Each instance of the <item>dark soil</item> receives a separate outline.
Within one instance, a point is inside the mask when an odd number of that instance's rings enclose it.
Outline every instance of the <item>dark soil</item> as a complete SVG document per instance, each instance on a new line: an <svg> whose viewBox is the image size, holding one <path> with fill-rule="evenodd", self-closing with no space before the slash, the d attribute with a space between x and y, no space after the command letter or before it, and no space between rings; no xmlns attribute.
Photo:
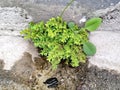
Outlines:
<svg viewBox="0 0 120 90"><path fill-rule="evenodd" d="M33 77L33 79L32 88L37 86L37 89L33 89L36 90L120 90L120 74L114 71L109 71L102 69L97 68L96 66L91 66L93 67L88 68L88 62L87 62L84 64L80 64L80 66L75 68L73 68L69 66L64 64L60 64L57 69L57 70L52 71L50 63L49 63L45 60L41 58L36 58L35 63L36 61L35 66L36 66L38 71L37 70L37 74L36 72L37 78L34 74ZM53 78L51 77L56 77L58 79L59 83L57 87L52 89L47 88L47 85L45 85L42 83L49 78ZM46 88L45 89L43 88L40 89L41 86L39 84L43 84L42 86ZM47 77L42 77L45 76Z"/></svg>
<svg viewBox="0 0 120 90"><path fill-rule="evenodd" d="M50 63L49 63L45 60L41 58L35 58L35 65L38 71L37 72L37 77L35 73L35 75L33 75L32 80L33 81L32 88L34 87L35 88L34 90L43 90L45 89L40 89L37 84L42 83L44 82L40 82L43 80L44 81L49 78L55 77L57 78L59 82L57 87L53 89L56 90L76 90L78 86L82 86L84 84L86 76L87 68L87 63L83 64L80 64L80 66L75 68L73 68L67 65L61 64L59 65L57 69L53 71L53 70L50 69L51 67ZM36 89L35 86L36 88L36 84L38 89ZM47 78L43 76L46 76L47 74ZM46 84L46 86L44 85L46 88L47 86Z"/></svg>

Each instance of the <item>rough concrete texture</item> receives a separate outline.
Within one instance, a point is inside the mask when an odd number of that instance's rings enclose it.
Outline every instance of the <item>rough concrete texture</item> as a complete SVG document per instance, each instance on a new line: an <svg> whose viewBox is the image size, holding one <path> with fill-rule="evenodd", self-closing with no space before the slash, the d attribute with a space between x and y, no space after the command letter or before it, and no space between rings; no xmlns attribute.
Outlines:
<svg viewBox="0 0 120 90"><path fill-rule="evenodd" d="M11 6L16 6L21 7L27 10L31 16L32 16L34 21L37 22L41 20L48 20L50 17L60 15L60 13L63 9L65 5L70 1L68 0L56 0L58 1L54 0L9 0L6 4L5 1L6 0L2 1L4 0L0 1L0 5L5 7L8 6L6 7ZM82 14L82 13L86 13L87 11L86 9L81 7L78 2L77 0L73 5L73 7L69 8L64 15L65 19L70 20L74 20L72 19L78 17L80 18Z"/></svg>
<svg viewBox="0 0 120 90"><path fill-rule="evenodd" d="M69 1L70 0L0 0L0 6L3 7L13 7L15 6L20 7L26 10L27 10L28 14L32 16L34 21L37 22L41 20L45 20L45 21L54 16L60 15L61 12L65 6ZM102 8L106 8L106 7L117 4L120 1L118 0L75 0L71 6L71 7L67 9L63 16L65 20L70 21L71 21L71 20L76 22L77 24L80 18L81 20L81 17L85 15L85 16L90 15L91 15L92 11L97 10Z"/></svg>
<svg viewBox="0 0 120 90"><path fill-rule="evenodd" d="M8 36L8 35L12 36L16 36L20 35L20 30L21 30L27 27L29 22L33 20L32 19L27 13L24 9L17 7L13 7L9 8L11 7L7 7L1 8L0 6L0 35L5 36L5 35Z"/></svg>
<svg viewBox="0 0 120 90"><path fill-rule="evenodd" d="M111 69L115 70L119 72L120 72L120 59L119 57L120 49L119 45L120 47L120 39L119 35L120 37L120 32L118 33L119 32L105 31L97 31L93 33L91 33L90 41L92 41L95 45L97 49L97 53L94 55L96 56L90 57L89 62L90 60L90 65L93 64L91 65L96 65L100 68L109 69L107 70Z"/></svg>
<svg viewBox="0 0 120 90"><path fill-rule="evenodd" d="M5 70L10 70L12 66L13 66L16 61L20 60L22 56L23 56L25 52L27 52L31 54L34 59L35 55L37 58L38 54L37 51L33 45L33 43L28 42L30 41L25 41L24 39L20 37L6 36L0 36L0 48L1 46L0 53L0 59L4 61L5 64L4 67Z"/></svg>
<svg viewBox="0 0 120 90"><path fill-rule="evenodd" d="M1 34L0 39L0 48L1 46L0 53L0 59L3 60L5 65L4 64L4 69L6 70L10 70L11 68L18 59L19 61L24 54L24 52L29 52L34 57L38 55L37 51L33 45L34 44L28 41L26 41L22 38L18 36L20 36L20 32L21 30L26 28L28 25L28 24L32 19L27 13L26 11L20 8L16 7L11 7L13 8L7 7L3 8L0 8L0 36Z"/></svg>
<svg viewBox="0 0 120 90"><path fill-rule="evenodd" d="M70 1L68 0L1 0L0 3L1 6L13 6L14 5L15 7L15 4L21 4L22 6L23 2L25 4L28 3L26 4L30 3L37 4L42 4L40 3L47 5L65 5ZM111 6L116 4L120 1L118 0L75 0L75 3L73 3L78 5L76 6L88 7L95 10L97 9L106 8L109 6Z"/></svg>
<svg viewBox="0 0 120 90"><path fill-rule="evenodd" d="M32 42L25 40L20 36L20 31L28 26L28 24L32 19L27 13L24 9L16 7L3 7L5 8L0 8L0 49L1 47L0 52L0 90L30 90L30 89L27 85L28 80L29 80L31 75L35 68L34 67L34 62L33 64L34 58L35 57L39 56L38 55L37 49L34 46ZM11 71L8 71L9 70Z"/></svg>
<svg viewBox="0 0 120 90"><path fill-rule="evenodd" d="M26 12L30 13L28 14L32 16L34 21L37 22L41 20L44 20L45 21L54 16L56 16L60 15L61 12L65 6L69 1L70 0L56 0L58 1L54 0L9 0L5 1L7 0L3 0L1 1L0 2L0 6L3 7L11 7L15 6L20 7L26 10L28 11ZM87 8L84 8L79 5L78 1L75 1L73 5L64 13L64 19L69 20L73 20L77 22L78 22L77 18L81 18L84 13L88 13Z"/></svg>
<svg viewBox="0 0 120 90"><path fill-rule="evenodd" d="M30 85L28 88L28 84L29 86L31 82L30 80L33 73L33 72L37 71L36 70L33 60L34 62L34 57L38 57L38 53L36 48L34 47L32 42L28 40L28 41L23 39L20 35L20 31L28 26L28 23L32 20L32 16L31 18L24 9L16 7L2 7L4 8L0 8L0 24L1 22L0 31L0 48L1 46L0 53L0 90L31 90ZM47 77L49 76L48 75L42 75L42 76L40 80L40 84L37 85L39 85L41 89L39 90L46 90L48 89L46 85L45 84L43 88L43 81L52 76ZM36 87L37 84L33 81L33 83L35 83L34 87ZM37 75L37 73L34 73L35 74ZM44 64L41 65L44 66ZM51 89L49 90L54 90L52 89ZM47 71L49 71L48 69ZM47 74L47 72L45 73Z"/></svg>
<svg viewBox="0 0 120 90"><path fill-rule="evenodd" d="M98 29L100 30L104 31L102 30L107 31L120 31L120 1L116 6L112 6L109 8L99 10L93 13L97 16L99 16L103 18L103 22L100 28Z"/></svg>
<svg viewBox="0 0 120 90"><path fill-rule="evenodd" d="M0 90L31 90L28 86L20 82L24 82L22 81L23 79L13 76L11 72L7 71L1 71L0 69Z"/></svg>
<svg viewBox="0 0 120 90"><path fill-rule="evenodd" d="M120 37L119 39L120 33L120 26L119 28L120 22L117 20L120 20L120 16L119 18L120 12L120 4L117 4L112 10L110 7L110 11L108 10L107 16L106 14L101 16L101 17L105 18L103 19L103 23L100 27L99 30L102 30L100 31L92 32L90 35L90 41L91 41L95 44L97 48L97 52L94 56L89 59L90 63L90 65L93 64L91 65L96 65L100 68L109 69L107 70L111 69L115 70L119 72L120 72L120 61L119 57L120 49ZM109 18L110 16L114 18Z"/></svg>
<svg viewBox="0 0 120 90"><path fill-rule="evenodd" d="M82 86L83 87L78 87L78 89L76 90L120 90L120 76L118 73L117 75L115 71L110 71L109 73L109 71L105 69L101 69L97 67L90 67L86 73L85 80L85 81Z"/></svg>
<svg viewBox="0 0 120 90"><path fill-rule="evenodd" d="M96 32L92 32L90 35L90 41L94 43L95 44L97 49L97 53L93 56L89 58L89 67L87 73L86 71L85 81L82 87L78 87L78 90L120 90L120 61L119 57L120 49L120 37L119 39L120 33L120 26L119 28L120 22L119 23L120 17L119 18L120 13L120 4L117 4L116 6L105 9L105 10L103 9L95 12L95 14L103 18L103 23L100 28Z"/></svg>

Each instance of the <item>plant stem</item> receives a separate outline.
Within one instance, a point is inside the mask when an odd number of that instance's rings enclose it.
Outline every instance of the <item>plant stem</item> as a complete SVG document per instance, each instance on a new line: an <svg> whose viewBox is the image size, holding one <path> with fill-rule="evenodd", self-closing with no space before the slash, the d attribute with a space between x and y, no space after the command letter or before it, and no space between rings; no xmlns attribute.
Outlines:
<svg viewBox="0 0 120 90"><path fill-rule="evenodd" d="M60 17L62 17L65 11L74 1L75 0L71 0L63 10L61 14L60 13Z"/></svg>

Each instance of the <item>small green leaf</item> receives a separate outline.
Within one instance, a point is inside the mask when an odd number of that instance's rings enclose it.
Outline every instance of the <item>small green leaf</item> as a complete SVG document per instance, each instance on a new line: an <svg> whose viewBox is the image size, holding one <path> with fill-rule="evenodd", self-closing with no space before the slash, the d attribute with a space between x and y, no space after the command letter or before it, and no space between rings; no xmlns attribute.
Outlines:
<svg viewBox="0 0 120 90"><path fill-rule="evenodd" d="M85 54L89 56L93 56L96 52L96 47L90 42L85 42L83 45L83 50Z"/></svg>
<svg viewBox="0 0 120 90"><path fill-rule="evenodd" d="M100 25L102 21L102 19L100 18L93 18L89 20L85 23L85 29L90 30L88 31L93 31L97 29Z"/></svg>
<svg viewBox="0 0 120 90"><path fill-rule="evenodd" d="M68 25L69 28L73 28L75 25L75 23L73 22L69 22Z"/></svg>

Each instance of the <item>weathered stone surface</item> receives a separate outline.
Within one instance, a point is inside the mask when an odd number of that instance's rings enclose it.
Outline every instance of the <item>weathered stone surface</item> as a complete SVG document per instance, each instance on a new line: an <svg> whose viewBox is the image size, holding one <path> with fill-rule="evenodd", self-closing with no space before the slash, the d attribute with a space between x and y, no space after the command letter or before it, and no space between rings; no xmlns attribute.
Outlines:
<svg viewBox="0 0 120 90"><path fill-rule="evenodd" d="M37 50L36 49L33 44L34 43L28 42L30 41L25 41L24 39L20 37L6 36L0 36L0 48L1 46L0 53L0 59L3 60L4 60L5 66L4 64L4 69L9 70L10 70L12 66L13 66L15 62L21 59L25 52L27 52L31 54L33 58L36 56L38 56Z"/></svg>
<svg viewBox="0 0 120 90"><path fill-rule="evenodd" d="M0 36L1 34L0 39L0 48L1 46L0 53L0 59L4 61L4 69L6 70L10 70L12 66L13 66L15 62L21 59L25 52L27 52L31 54L33 58L38 55L37 51L33 44L29 41L25 40L21 37L19 37L20 35L20 31L24 29L28 26L28 23L32 20L32 16L31 18L24 9L16 7L3 7L5 8L0 8Z"/></svg>
<svg viewBox="0 0 120 90"><path fill-rule="evenodd" d="M108 8L107 12L102 12L101 17L103 17L103 23L98 30L99 31L93 32L90 34L90 41L92 41L95 45L97 48L97 52L94 56L89 59L90 64L88 65L94 65L99 66L97 67L104 69L102 68L109 70L115 70L119 72L120 72L120 58L119 60L120 46L119 48L120 44L120 26L119 28L120 22L119 23L120 17L119 18L120 13L120 3L118 3L115 7L109 8ZM114 17L110 19L109 17ZM97 13L96 13L97 15L99 14Z"/></svg>
<svg viewBox="0 0 120 90"><path fill-rule="evenodd" d="M90 41L94 43L97 49L97 53L94 56L90 57L89 58L89 67L87 73L86 71L86 76L84 84L77 90L119 90L120 88L120 58L119 60L120 46L120 27L119 28L120 21L120 3L116 5L116 6L105 9L99 10L95 12L95 15L103 18L103 22L98 31L92 32L90 35Z"/></svg>
<svg viewBox="0 0 120 90"><path fill-rule="evenodd" d="M32 16L31 18L24 9L16 7L1 7L0 10L0 49L1 47L0 52L0 90L31 90L30 87L27 86L33 71L35 70L34 63L34 57L38 57L39 53L38 55L37 49L34 46L32 42L28 40L25 40L21 37L20 32L21 30L26 28L27 26L28 28L28 23L32 20Z"/></svg>
<svg viewBox="0 0 120 90"><path fill-rule="evenodd" d="M11 72L7 71L4 71L0 70L0 90L31 90L28 86L21 82L24 82L23 79L22 79L18 77L13 76Z"/></svg>
<svg viewBox="0 0 120 90"><path fill-rule="evenodd" d="M4 35L8 36L6 35L15 36L20 35L20 31L28 26L28 24L32 19L27 13L24 9L17 7L3 7L5 8L0 8L0 35Z"/></svg>
<svg viewBox="0 0 120 90"><path fill-rule="evenodd" d="M120 31L120 2L115 6L114 6L104 9L99 10L95 12L94 11L94 15L99 16L103 18L103 22L100 28L99 29L99 30L110 31Z"/></svg>
<svg viewBox="0 0 120 90"><path fill-rule="evenodd" d="M54 0L9 0L5 1L7 0L2 1L4 0L0 1L0 6L4 7L8 7L15 6L20 7L26 10L29 14L30 15L32 16L33 20L33 21L38 22L41 20L44 20L45 21L52 17L54 17L60 15L62 10L64 9L65 5L68 5L66 4L70 1L68 0L56 0L58 1ZM78 24L79 19L83 16L89 13L91 13L91 10L88 11L88 9L91 9L89 8L80 6L82 5L80 4L84 2L79 2L79 0L78 0L74 2L73 2L72 6L69 7L65 12L63 16L64 19L68 21L76 21Z"/></svg>
<svg viewBox="0 0 120 90"><path fill-rule="evenodd" d="M80 88L82 89L76 89L79 90L120 90L120 75L115 72L116 71L110 71L109 73L109 71L105 69L101 69L97 67L93 67L95 66L91 67L90 67L87 72L86 75L85 81L82 87Z"/></svg>
<svg viewBox="0 0 120 90"><path fill-rule="evenodd" d="M91 57L90 57L89 61L90 65L96 65L100 68L104 69L108 69L109 71L109 69L118 70L116 71L120 72L120 59L119 57L120 49L119 45L120 47L120 39L119 35L120 37L120 32L104 31L95 31L97 32L92 32L90 35L90 41L94 43L97 49L97 51L95 55Z"/></svg>

